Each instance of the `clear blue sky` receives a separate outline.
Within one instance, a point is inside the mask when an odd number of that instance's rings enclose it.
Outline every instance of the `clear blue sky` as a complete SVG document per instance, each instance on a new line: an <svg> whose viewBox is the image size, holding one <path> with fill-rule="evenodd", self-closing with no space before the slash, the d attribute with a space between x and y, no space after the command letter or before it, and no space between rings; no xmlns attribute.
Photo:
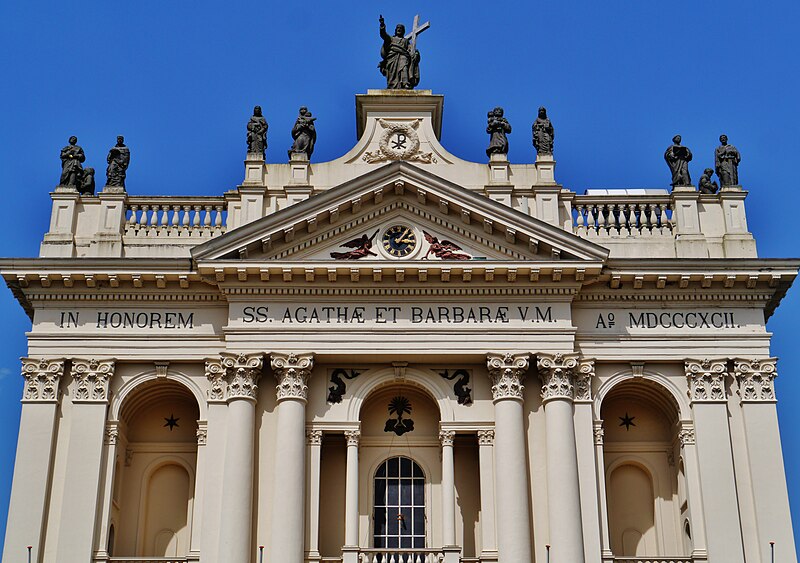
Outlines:
<svg viewBox="0 0 800 563"><path fill-rule="evenodd" d="M796 1L754 2L643 1L539 2L220 2L173 0L126 2L7 2L0 13L2 132L0 139L0 187L4 200L0 257L34 257L49 221L50 192L60 177L59 149L75 133L102 185L105 157L117 134L124 134L133 156L127 182L129 193L218 195L236 186L243 177L244 127L254 104L261 104L270 126L268 160L284 162L298 106L307 105L317 117L318 142L313 160L329 160L344 154L355 142L354 94L385 85L377 69L379 46L377 16L382 12L390 28L400 20L408 25L416 12L432 24L420 39L422 87L445 95L443 144L461 158L485 162L485 111L500 104L513 127L509 157L514 162L533 162L529 128L539 105L545 105L556 128L557 181L580 193L591 187L668 187L669 173L662 154L676 132L694 152L691 174L695 182L704 167L711 166L718 135L724 132L743 154L739 180L751 192L747 202L748 221L762 257L800 257L797 235L789 234L800 205L797 185L800 123L797 30L800 8ZM796 318L800 315L800 289L793 288L767 327L774 332L773 353L781 358L777 386L782 439L796 529L800 528L800 373ZM25 332L31 324L7 290L0 290L0 313L5 322L0 347L0 532L4 531L16 441L22 383L18 358L26 353Z"/></svg>

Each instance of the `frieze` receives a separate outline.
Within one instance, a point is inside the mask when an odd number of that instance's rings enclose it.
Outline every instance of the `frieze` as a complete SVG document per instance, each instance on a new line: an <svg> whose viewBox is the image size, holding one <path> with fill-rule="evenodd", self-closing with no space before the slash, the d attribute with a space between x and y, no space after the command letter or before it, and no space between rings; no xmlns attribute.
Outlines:
<svg viewBox="0 0 800 563"><path fill-rule="evenodd" d="M776 399L774 385L774 380L777 376L776 366L777 358L757 359L747 359L735 358L733 361L734 373L739 385L739 393L742 403L759 402L774 402Z"/></svg>
<svg viewBox="0 0 800 563"><path fill-rule="evenodd" d="M57 402L59 397L59 384L65 368L65 359L44 359L22 358L22 375L25 380L23 395L23 402Z"/></svg>

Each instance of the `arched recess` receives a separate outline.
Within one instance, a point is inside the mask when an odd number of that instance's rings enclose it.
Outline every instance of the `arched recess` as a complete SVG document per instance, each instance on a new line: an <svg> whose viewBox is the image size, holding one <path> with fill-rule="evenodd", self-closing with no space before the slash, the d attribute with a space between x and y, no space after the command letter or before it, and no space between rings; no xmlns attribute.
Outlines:
<svg viewBox="0 0 800 563"><path fill-rule="evenodd" d="M143 372L126 381L112 397L109 412L109 419L114 421L119 420L122 407L126 400L130 394L149 382L161 380L175 381L187 389L194 397L199 410L199 420L207 420L207 402L204 392L191 377L179 371L168 369L166 376L158 376L155 370Z"/></svg>
<svg viewBox="0 0 800 563"><path fill-rule="evenodd" d="M659 374L651 374L647 377L636 377L623 373L615 376L601 388L596 403L604 429L603 448L610 548L616 557L654 557L685 556L689 554L682 536L680 491L685 490L685 484L679 485L679 479L686 478L679 470L680 451L677 436L678 421L683 417L682 405L686 403L680 398L675 386Z"/></svg>
<svg viewBox="0 0 800 563"><path fill-rule="evenodd" d="M654 387L664 396L668 395L678 413L681 420L688 420L692 418L690 407L686 395L668 378L656 372L645 370L641 376L636 376L629 369L614 374L603 382L595 395L594 406L595 417L601 418L602 404L606 396L617 386L627 381L633 380L646 382Z"/></svg>
<svg viewBox="0 0 800 563"><path fill-rule="evenodd" d="M195 386L184 384L182 373L171 377L157 377L143 374L130 380L120 391L115 407L119 432L116 447L117 457L111 492L111 519L115 524L115 555L119 557L185 557L189 554L197 461L197 427L205 401L198 402Z"/></svg>

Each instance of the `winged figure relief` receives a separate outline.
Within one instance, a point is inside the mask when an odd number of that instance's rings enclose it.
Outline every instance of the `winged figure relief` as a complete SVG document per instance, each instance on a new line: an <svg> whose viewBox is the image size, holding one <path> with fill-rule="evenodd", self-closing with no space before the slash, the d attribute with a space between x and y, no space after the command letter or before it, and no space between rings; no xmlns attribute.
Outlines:
<svg viewBox="0 0 800 563"><path fill-rule="evenodd" d="M377 256L377 254L371 251L373 241L380 230L376 230L369 238L365 232L361 237L345 242L339 246L355 249L347 252L330 252L331 257L338 260L357 260L369 256Z"/></svg>
<svg viewBox="0 0 800 563"><path fill-rule="evenodd" d="M437 258L444 260L470 260L471 256L465 253L461 247L450 241L446 240L439 241L438 238L423 230L425 238L430 245L423 259L426 259L431 253Z"/></svg>

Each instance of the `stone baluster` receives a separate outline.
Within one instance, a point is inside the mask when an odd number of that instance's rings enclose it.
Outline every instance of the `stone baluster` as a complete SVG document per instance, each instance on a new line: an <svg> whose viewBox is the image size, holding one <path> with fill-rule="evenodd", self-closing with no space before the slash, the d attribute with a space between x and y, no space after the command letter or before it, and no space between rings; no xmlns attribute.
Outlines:
<svg viewBox="0 0 800 563"><path fill-rule="evenodd" d="M541 394L545 412L547 460L547 470L549 477L547 481L551 552L555 561L568 561L572 563L583 563L585 559L577 455L573 409L575 374L578 364L578 354L538 354L537 365L542 384Z"/></svg>
<svg viewBox="0 0 800 563"><path fill-rule="evenodd" d="M212 220L212 213L213 207L209 205L204 206L204 211L205 211L202 224L205 229L211 228Z"/></svg>
<svg viewBox="0 0 800 563"><path fill-rule="evenodd" d="M277 381L277 419L274 461L275 491L281 491L274 499L272 507L273 512L271 528L271 562L276 563L303 563L305 519L304 515L305 471L305 411L308 389L307 382L312 370L314 362L312 354L293 354L272 354L271 365Z"/></svg>
<svg viewBox="0 0 800 563"><path fill-rule="evenodd" d="M220 229L223 225L223 216L224 206L220 205L215 207L216 213L214 223L215 228Z"/></svg>
<svg viewBox="0 0 800 563"><path fill-rule="evenodd" d="M523 406L523 378L529 366L529 354L493 354L487 354L487 366L492 385L495 419L495 455L496 463L495 484L497 505L503 509L497 511L498 551L499 563L514 563L531 561L530 525L526 446Z"/></svg>

